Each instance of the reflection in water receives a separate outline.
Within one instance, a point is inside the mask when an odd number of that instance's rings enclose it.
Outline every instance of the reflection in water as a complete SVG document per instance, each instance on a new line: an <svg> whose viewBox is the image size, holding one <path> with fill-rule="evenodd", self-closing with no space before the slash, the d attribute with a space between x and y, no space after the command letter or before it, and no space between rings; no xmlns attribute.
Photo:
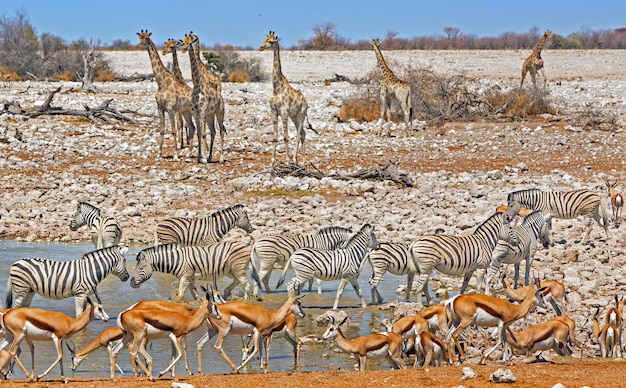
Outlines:
<svg viewBox="0 0 626 388"><path fill-rule="evenodd" d="M152 299L170 300L177 286L177 281L173 276L156 273L138 289L131 288L128 282L122 283L116 276L110 276L99 285L98 291L105 309L112 319L108 322L96 321L90 323L86 329L71 338L79 350L107 327L114 326L117 314L138 301ZM281 335L272 341L270 359L270 370L275 372L324 370L332 364L344 370L350 370L356 362L345 354L332 352L329 342L303 344L301 355L301 368L296 369L293 363L292 347ZM10 264L19 259L33 256L59 260L73 260L94 249L91 243L72 244L54 243L28 243L0 240L0 285L6 285ZM380 311L377 307L359 308L360 302L349 285L344 291L339 308L346 311L351 320L342 329L348 338L369 334L373 329L380 329L375 320L376 315L380 319L390 316L388 311ZM297 332L299 337L311 336L320 337L325 329L325 325L316 325L315 318L331 308L335 298L338 282L323 282L323 294L309 293L302 301L307 317L298 321ZM82 363L74 375L78 377L110 377L106 349L99 349L90 354ZM231 367L213 350L214 338L203 349L203 368L206 373L232 373ZM147 349L154 358L154 374L168 366L170 357L170 342L166 339L154 341ZM71 316L74 315L74 299L49 300L36 295L31 306L45 309L61 311ZM40 373L51 364L56 357L52 342L37 342L36 349L35 373ZM378 288L386 302L399 298L394 293L399 283L405 282L405 278L388 274ZM274 291L271 295L261 294L262 301L252 301L269 309L276 309L284 302L287 296L284 290ZM188 336L189 363L192 370L197 372L196 341L205 333L203 327ZM224 351L237 363L241 358L241 339L237 336L232 336L225 340ZM358 281L369 303L369 287L367 281L371 273L367 264ZM130 368L127 350L122 350L118 357L118 363L128 376ZM136 255L140 248L131 247L126 255L128 271L133 272ZM262 373L257 360L244 369L243 373ZM64 348L64 366L67 376L71 376L69 351ZM28 346L22 346L21 360L30 368ZM177 374L185 374L182 359L177 365ZM280 271L274 271L270 284L275 286ZM220 290L230 283L230 279L222 279L218 284ZM47 378L57 378L61 375L56 367ZM17 367L12 378L25 378ZM367 368L379 368L378 364L373 363ZM234 293L243 294L239 286Z"/></svg>

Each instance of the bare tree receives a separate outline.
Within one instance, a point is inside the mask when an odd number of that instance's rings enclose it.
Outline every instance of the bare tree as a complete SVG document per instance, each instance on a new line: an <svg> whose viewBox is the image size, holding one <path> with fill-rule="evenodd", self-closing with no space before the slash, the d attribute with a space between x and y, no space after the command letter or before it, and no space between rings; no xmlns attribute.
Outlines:
<svg viewBox="0 0 626 388"><path fill-rule="evenodd" d="M97 70L101 64L101 59L99 55L94 54L93 44L90 38L90 47L88 51L83 53L82 57L84 65L84 73L82 77L82 83L81 88L86 91L96 93L97 89L93 84Z"/></svg>

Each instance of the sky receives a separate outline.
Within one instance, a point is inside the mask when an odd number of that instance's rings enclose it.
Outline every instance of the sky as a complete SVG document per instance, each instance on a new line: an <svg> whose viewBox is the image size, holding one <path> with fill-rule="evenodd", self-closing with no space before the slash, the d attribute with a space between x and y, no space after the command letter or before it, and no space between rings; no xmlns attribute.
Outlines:
<svg viewBox="0 0 626 388"><path fill-rule="evenodd" d="M156 44L164 43L168 38L181 38L190 31L197 33L203 45L221 44L257 48L270 30L275 31L285 49L298 44L298 40L312 38L314 26L333 22L339 36L347 38L352 42L377 38L383 39L388 31L395 31L397 37L410 38L421 36L443 36L445 27L456 27L461 33L495 37L505 32L524 33L535 27L542 31L547 29L564 36L583 30L601 30L626 27L626 0L584 0L525 0L521 1L501 0L376 0L203 0L79 0L1 0L0 5L0 16L11 18L18 11L25 11L37 34L50 33L70 42L83 38L107 45L116 40L139 42L136 33L143 29L150 31Z"/></svg>

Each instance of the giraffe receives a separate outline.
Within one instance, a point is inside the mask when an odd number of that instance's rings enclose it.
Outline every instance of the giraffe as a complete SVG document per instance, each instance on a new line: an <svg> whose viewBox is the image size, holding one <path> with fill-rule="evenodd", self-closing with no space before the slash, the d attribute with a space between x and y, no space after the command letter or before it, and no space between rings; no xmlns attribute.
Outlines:
<svg viewBox="0 0 626 388"><path fill-rule="evenodd" d="M198 61L199 57L195 52L194 44L198 41L194 37L193 33L185 35L184 40L179 41L178 45L182 46L182 52L188 52L191 66L193 86L192 99L192 110L196 125L198 145L198 155L197 159L199 163L205 163L202 154L202 142L208 150L208 156L205 162L211 162L213 147L216 133L215 128L215 119L220 127L220 144L221 151L220 158L220 162L224 162L224 157L223 138L226 131L223 123L224 117L224 102L220 94L202 78L200 67L205 65ZM210 146L206 145L205 131L204 130L205 124L209 128L211 135ZM190 138L189 154L191 157L191 153L193 146L193 137Z"/></svg>
<svg viewBox="0 0 626 388"><path fill-rule="evenodd" d="M150 37L151 33L146 30L141 30L138 34L141 46L147 48L156 82L158 86L158 90L155 96L159 113L160 123L160 133L159 150L157 158L161 158L163 145L165 129L165 113L167 112L174 137L174 160L178 160L177 142L177 134L175 121L177 111L190 119L191 105L191 89L188 85L179 83L175 76L163 65L155 45Z"/></svg>
<svg viewBox="0 0 626 388"><path fill-rule="evenodd" d="M172 72L180 83L187 85L186 81L179 66L176 48L176 41L170 38L165 43L162 56L166 56L168 53L172 53ZM184 148L184 143L183 139L184 127L183 116L181 112L178 112L176 116L178 128L180 128L180 149ZM187 123L187 143L189 143L189 139L194 133L189 131L193 125L191 118L191 109L189 109L187 116L185 119L185 123ZM191 96L191 88L189 88L189 96Z"/></svg>
<svg viewBox="0 0 626 388"><path fill-rule="evenodd" d="M546 30L543 36L542 36L530 55L526 58L523 64L522 69L522 76L520 85L520 89L523 85L523 83L527 73L530 72L531 78L534 86L536 89L536 74L540 70L544 80L544 89L546 88L546 84L547 80L544 71L544 62L541 56L541 52L544 45L547 39L551 37L552 34L550 30Z"/></svg>
<svg viewBox="0 0 626 388"><path fill-rule="evenodd" d="M219 77L211 72L204 64L201 59L200 51L200 43L198 35L192 32L191 34L193 39L197 46L197 56L198 64L203 66L199 66L200 73L205 82L206 82L219 93L221 94L221 82Z"/></svg>
<svg viewBox="0 0 626 388"><path fill-rule="evenodd" d="M262 45L260 46L259 51L263 51L267 48L272 48L274 53L272 80L273 86L273 93L269 100L272 116L274 139L274 144L271 162L273 167L276 159L276 151L278 140L278 119L279 115L283 124L283 134L285 145L285 153L289 161L289 152L288 121L290 118L296 127L297 135L297 139L295 152L293 156L293 163L298 164L297 154L299 146L302 145L302 163L305 164L306 153L305 150L305 141L306 133L304 127L305 118L308 121L307 113L308 107L307 101L301 92L291 87L288 81L282 73L280 58L280 49L278 39L273 31L270 31ZM313 129L309 122L308 128Z"/></svg>
<svg viewBox="0 0 626 388"><path fill-rule="evenodd" d="M405 125L405 132L411 131L410 123L412 122L412 112L411 91L409 83L397 78L387 64L379 48L380 40L374 39L371 43L375 51L378 63L381 73L381 88L380 92L381 108L381 116L382 120L379 135L383 133L383 126L384 120L391 121L391 105L393 98L397 99L404 113ZM387 133L390 137L390 128Z"/></svg>

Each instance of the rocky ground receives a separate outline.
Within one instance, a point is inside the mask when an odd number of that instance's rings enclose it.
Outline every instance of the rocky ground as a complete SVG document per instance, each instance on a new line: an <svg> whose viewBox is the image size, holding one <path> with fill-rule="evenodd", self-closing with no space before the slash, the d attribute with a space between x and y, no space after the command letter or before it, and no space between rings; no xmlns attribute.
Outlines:
<svg viewBox="0 0 626 388"><path fill-rule="evenodd" d="M521 122L456 122L437 127L416 123L412 136L403 136L401 126L391 125L392 137L377 136L378 123L338 122L335 117L344 99L357 93L360 87L347 82L323 82L337 74L358 79L376 68L372 52L284 52L283 72L308 99L310 120L319 133L307 135L307 168L317 168L327 176L321 179L272 176L269 172L272 133L269 112L270 83L223 84L227 129L224 163L197 164L194 158L172 159L174 143L170 134L165 138L164 157L157 160L158 126L154 96L156 85L153 81L97 84L102 93L88 94L78 91L79 84L51 82L18 82L0 86L0 103L28 108L40 106L52 90L61 87L51 106L72 109L98 106L107 100L123 114L133 118L136 123L95 123L78 117L45 115L30 119L24 114L0 111L0 238L30 241L87 241L88 231L71 232L68 227L78 201L90 201L121 222L126 244L143 245L153 242L156 224L165 217L206 215L216 209L240 203L244 204L256 229L250 236L235 230L229 237L250 242L262 235L290 230L306 232L328 225L343 225L357 228L364 223L373 223L379 241L408 241L441 227L449 234L466 234L490 215L497 205L504 204L508 191L536 187L548 190L594 189L602 193L604 208L611 209L604 184L607 179L618 181L618 189L623 188L626 71L623 67L626 51L549 51L544 53L550 98L558 114ZM555 221L552 233L555 245L538 252L533 269L543 277L559 279L567 285L570 314L581 327L591 311L611 305L614 296L626 290L626 258L623 247L624 228L610 228L612 238L606 241L603 229L594 224L591 244L579 244L585 227L582 219ZM526 53L514 51L408 52L389 52L390 65L424 67L443 74L477 76L476 90L497 86L506 90L518 86L518 72ZM414 185L407 189L388 181L342 180L335 176L384 165L392 160ZM151 73L147 53L107 53L115 70L124 75ZM435 275L434 287L456 292L461 280ZM268 74L271 70L271 53L246 52L241 55L259 57ZM586 124L599 117L610 117L613 127L596 129ZM565 382L563 365L541 365ZM550 381L533 366L525 372L538 377L539 386ZM611 364L591 362L571 369L591 368L609 368ZM571 384L605 385L598 379L583 380ZM396 384L402 385L401 374L384 374ZM592 341L586 355L594 355L598 347ZM456 375L446 386L463 384ZM289 385L284 376L268 376L280 380L280 385ZM430 370L437 380L447 372ZM183 74L190 74L183 57Z"/></svg>

